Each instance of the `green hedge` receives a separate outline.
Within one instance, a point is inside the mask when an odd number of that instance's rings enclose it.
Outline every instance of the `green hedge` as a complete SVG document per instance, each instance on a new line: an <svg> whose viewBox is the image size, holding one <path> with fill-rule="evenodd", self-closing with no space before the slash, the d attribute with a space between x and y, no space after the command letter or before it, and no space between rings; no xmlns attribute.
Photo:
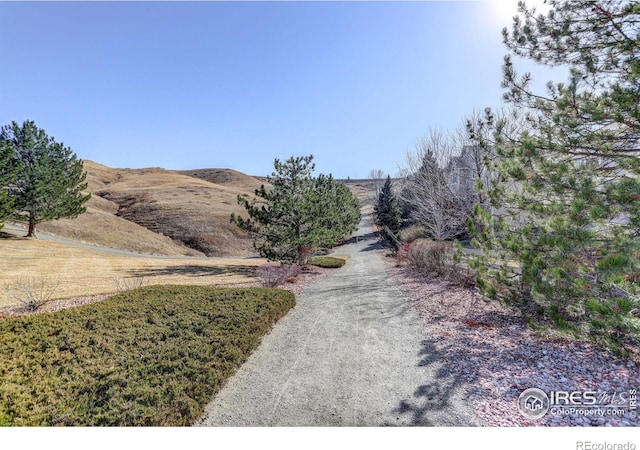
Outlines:
<svg viewBox="0 0 640 450"><path fill-rule="evenodd" d="M204 408L228 377L243 363L258 344L262 335L295 305L295 297L288 291L263 288L229 289L187 286L150 286L118 295L101 302L52 313L0 320L0 424L27 426L188 426L203 413Z"/></svg>
<svg viewBox="0 0 640 450"><path fill-rule="evenodd" d="M318 256L311 259L309 263L312 265L324 268L339 268L345 265L346 261L343 259L334 257L326 256Z"/></svg>

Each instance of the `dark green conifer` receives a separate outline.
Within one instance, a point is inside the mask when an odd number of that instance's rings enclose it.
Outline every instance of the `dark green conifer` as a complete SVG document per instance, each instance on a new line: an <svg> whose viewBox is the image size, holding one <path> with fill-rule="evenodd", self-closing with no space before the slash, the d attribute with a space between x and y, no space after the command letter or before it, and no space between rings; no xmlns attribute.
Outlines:
<svg viewBox="0 0 640 450"><path fill-rule="evenodd" d="M2 229L5 221L12 216L15 210L13 197L9 196L9 190L16 177L19 167L19 163L16 159L14 149L7 143L0 140L0 229Z"/></svg>
<svg viewBox="0 0 640 450"><path fill-rule="evenodd" d="M518 76L510 57L506 57L503 69L506 101L524 114L526 130L515 135L505 134L504 121L494 122L495 132L492 141L497 156L490 168L499 175L491 186L482 186L493 204L476 208L476 243L483 251L476 264L479 286L487 295L535 304L540 315L544 312L561 327L589 322L591 332L609 334L617 339L639 324L628 312L638 305L640 270L640 62L640 4L635 1L549 1L551 8L545 15L537 15L523 4L510 32L504 28L504 42L513 54L551 66L565 66L570 70L566 83L548 83L547 93L536 92L531 85L531 75ZM603 316L602 311L618 311L617 325L609 327L614 321Z"/></svg>
<svg viewBox="0 0 640 450"><path fill-rule="evenodd" d="M268 179L273 188L266 189L264 185L254 193L260 200L255 199L251 202L239 195L238 201L247 211L249 218L232 215L231 220L241 228L254 234L254 246L260 255L272 260L290 264L296 263L305 267L315 247L330 247L353 232L360 218L358 201L346 187L338 183L330 176L321 175L316 178L312 175L315 167L312 155L303 157L292 157L283 163L276 158L274 165L276 169Z"/></svg>
<svg viewBox="0 0 640 450"><path fill-rule="evenodd" d="M402 225L402 210L400 203L393 190L393 184L389 175L388 176L379 194L374 208L375 216L375 222L378 226L387 227L396 236Z"/></svg>
<svg viewBox="0 0 640 450"><path fill-rule="evenodd" d="M35 237L36 225L41 222L63 218L73 218L86 211L84 205L91 196L81 193L87 187L86 178L82 163L70 149L47 135L44 130L38 128L33 121L25 121L21 127L15 121L0 130L0 140L3 146L9 146L13 150L15 159L20 167L15 180L10 184L8 192L14 201L16 219L28 223L28 237Z"/></svg>

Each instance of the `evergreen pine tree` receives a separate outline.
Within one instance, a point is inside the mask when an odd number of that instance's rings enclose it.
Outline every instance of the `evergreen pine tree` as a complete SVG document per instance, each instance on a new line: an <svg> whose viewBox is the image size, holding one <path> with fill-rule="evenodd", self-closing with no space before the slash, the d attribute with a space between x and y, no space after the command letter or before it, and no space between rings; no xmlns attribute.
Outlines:
<svg viewBox="0 0 640 450"><path fill-rule="evenodd" d="M383 227L387 227L395 236L401 228L402 222L402 209L398 199L393 190L393 184L389 175L379 193L375 206L374 204L375 221L376 225Z"/></svg>
<svg viewBox="0 0 640 450"><path fill-rule="evenodd" d="M326 176L321 174L314 180L315 186L313 194L315 198L314 202L316 209L316 215L321 221L318 231L318 236L317 245L321 247L331 247L337 244L341 240L350 235L355 231L360 220L360 206L358 200L344 184L338 182L330 175Z"/></svg>
<svg viewBox="0 0 640 450"><path fill-rule="evenodd" d="M633 1L550 1L551 9L546 15L537 15L523 4L510 32L503 30L505 44L515 54L552 66L570 66L568 83L548 84L547 96L532 90L530 75L518 76L510 57L506 57L503 69L506 100L518 110L525 111L528 130L514 137L504 133L504 122L495 123L494 145L497 158L491 167L501 179L484 188L492 202L492 208L476 208L477 229L476 244L484 251L474 266L479 270L478 282L481 289L491 296L534 302L539 313L543 311L562 327L588 322L591 332L597 333L604 328L603 310L621 315L616 329L605 329L612 336L623 336L622 323L638 322L628 314L636 306L640 276L640 97L640 3Z"/></svg>
<svg viewBox="0 0 640 450"><path fill-rule="evenodd" d="M13 197L9 196L9 191L11 184L15 179L19 168L18 162L15 158L15 153L10 145L6 142L0 141L0 229L2 229L5 221L12 216L15 210Z"/></svg>
<svg viewBox="0 0 640 450"><path fill-rule="evenodd" d="M357 201L346 187L342 187L330 176L321 176L314 178L312 174L315 167L312 155L304 157L292 157L283 163L276 158L274 165L276 169L268 179L273 188L267 190L264 185L254 193L263 201L251 202L239 195L238 201L247 211L249 218L232 215L230 220L241 228L255 234L254 246L260 255L274 261L305 266L315 247L330 246L354 231L359 219L359 207Z"/></svg>
<svg viewBox="0 0 640 450"><path fill-rule="evenodd" d="M36 226L39 222L64 218L75 218L87 209L83 206L90 197L81 193L87 186L85 180L86 176L82 163L69 148L51 138L32 121L25 121L21 127L15 122L1 128L0 135L0 142L11 147L14 151L16 160L20 163L20 169L14 182L10 185L9 194L14 200L16 219L28 222L28 237L35 237Z"/></svg>

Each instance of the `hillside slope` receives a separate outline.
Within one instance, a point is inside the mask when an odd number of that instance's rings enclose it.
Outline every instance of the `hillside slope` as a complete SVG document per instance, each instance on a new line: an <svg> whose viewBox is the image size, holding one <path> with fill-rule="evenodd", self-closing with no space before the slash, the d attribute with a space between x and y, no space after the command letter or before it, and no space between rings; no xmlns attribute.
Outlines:
<svg viewBox="0 0 640 450"><path fill-rule="evenodd" d="M112 169L89 161L84 163L88 173L89 190L95 195L93 201L96 207L120 219L144 228L165 239L191 254L195 252L209 256L248 256L254 254L250 237L230 222L229 218L232 213L244 213L244 209L237 203L238 194L253 199L254 192L262 183L257 179L230 169L206 169L187 171L172 171L159 168L135 169Z"/></svg>
<svg viewBox="0 0 640 450"><path fill-rule="evenodd" d="M247 189L254 190L259 187L261 183L266 183L256 178L232 169L205 168L207 169L200 169L177 171L173 171L176 173L189 176L216 184L237 188L245 192Z"/></svg>
<svg viewBox="0 0 640 450"><path fill-rule="evenodd" d="M213 183L190 176L159 168L126 170L118 180L103 187L94 194L118 205L117 215L157 233L165 235L209 256L247 256L252 254L252 245L246 233L240 230L229 221L230 214L244 211L237 203L237 195L251 196L258 183L250 186L227 186Z"/></svg>
<svg viewBox="0 0 640 450"><path fill-rule="evenodd" d="M173 240L169 237L158 234L136 223L117 216L119 205L113 202L95 195L96 191L116 182L124 177L124 170L110 168L91 161L84 161L84 167L87 172L88 191L93 194L87 205L87 212L74 219L62 219L39 224L38 229L55 235L74 240L119 249L149 254L155 254L175 256L203 256L203 254Z"/></svg>
<svg viewBox="0 0 640 450"><path fill-rule="evenodd" d="M254 254L250 237L228 221L231 213L244 213L244 209L237 204L237 195L253 198L255 189L261 185L260 180L230 169L206 169L187 171L174 171L157 168L135 169L122 169L112 168L90 161L83 161L87 175L88 191L93 195L87 205L87 212L74 219L64 219L40 224L38 229L66 238L104 246L143 253L177 256L249 256Z"/></svg>
<svg viewBox="0 0 640 450"><path fill-rule="evenodd" d="M84 165L87 175L88 190L93 195L87 205L87 212L75 219L64 219L40 224L38 229L69 239L125 250L143 253L176 256L194 256L239 257L255 255L250 236L228 221L232 213L246 215L246 211L237 202L238 194L252 200L258 187L267 179L250 176L234 170L212 168L176 171L159 168L131 169L112 168L86 159ZM369 204L371 191L368 180L354 180L346 183L364 204Z"/></svg>

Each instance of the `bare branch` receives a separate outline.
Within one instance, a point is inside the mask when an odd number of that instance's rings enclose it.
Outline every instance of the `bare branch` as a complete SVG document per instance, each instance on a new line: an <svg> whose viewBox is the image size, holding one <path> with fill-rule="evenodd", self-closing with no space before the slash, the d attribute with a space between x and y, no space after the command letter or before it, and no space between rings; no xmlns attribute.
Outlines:
<svg viewBox="0 0 640 450"><path fill-rule="evenodd" d="M37 277L20 276L15 279L13 283L6 283L5 288L6 292L15 300L24 305L27 310L34 311L43 306L51 300L60 283L58 279L54 281L45 276Z"/></svg>

